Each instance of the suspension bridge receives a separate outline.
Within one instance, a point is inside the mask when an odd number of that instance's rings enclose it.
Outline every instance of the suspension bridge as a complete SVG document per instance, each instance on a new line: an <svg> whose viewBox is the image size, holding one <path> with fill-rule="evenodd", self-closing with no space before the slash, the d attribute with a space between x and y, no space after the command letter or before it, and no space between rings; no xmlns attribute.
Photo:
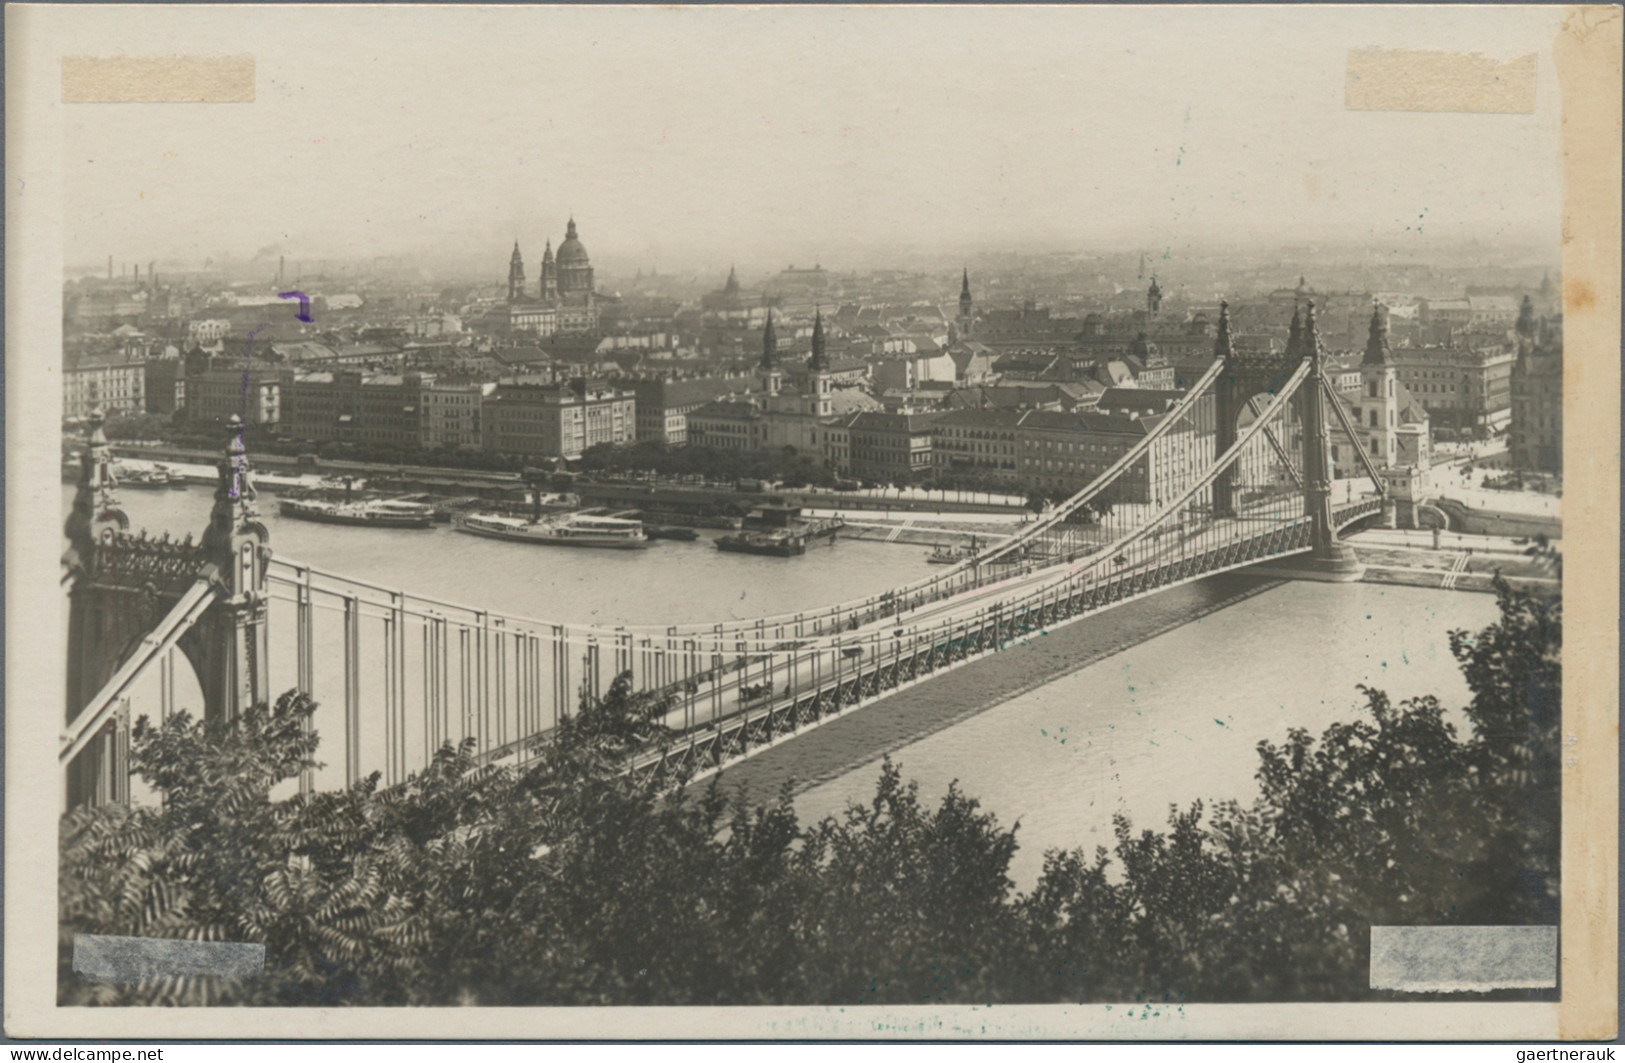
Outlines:
<svg viewBox="0 0 1625 1063"><path fill-rule="evenodd" d="M1080 490L1010 538L930 577L855 601L788 614L702 624L605 627L509 615L371 583L274 555L257 511L241 423L230 427L208 527L197 542L132 532L118 504L101 426L93 425L67 526L62 582L69 604L67 713L60 748L65 804L129 800L129 731L134 715L164 719L177 711L177 663L185 661L198 685L204 718L226 719L294 687L320 704L313 720L331 764L300 779L303 790L341 787L377 771L388 786L423 768L441 745L471 739L483 761L524 763L563 717L625 675L634 690L661 696L675 740L638 758L632 770L706 772L1046 628L1212 574L1272 561L1314 578L1349 581L1361 571L1340 530L1384 515L1387 492L1330 383L1311 305L1282 353L1236 350L1223 307L1211 365L1169 412L1147 419L1141 438ZM1370 476L1371 491L1333 501L1328 418L1337 420ZM1061 442L1028 457L1060 478L1088 457Z"/></svg>

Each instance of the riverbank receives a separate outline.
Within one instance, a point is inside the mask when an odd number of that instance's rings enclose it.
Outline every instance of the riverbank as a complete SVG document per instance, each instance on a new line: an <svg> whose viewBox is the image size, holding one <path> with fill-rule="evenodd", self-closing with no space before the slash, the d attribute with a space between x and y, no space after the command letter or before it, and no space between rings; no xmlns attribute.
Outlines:
<svg viewBox="0 0 1625 1063"><path fill-rule="evenodd" d="M1486 593L1493 593L1497 574L1521 589L1556 588L1561 582L1543 559L1528 554L1529 543L1503 536L1479 536L1440 532L1435 540L1432 530L1373 529L1353 535L1347 540L1366 569L1362 582Z"/></svg>
<svg viewBox="0 0 1625 1063"><path fill-rule="evenodd" d="M881 757L1110 656L1243 601L1281 584L1279 579L1243 573L1227 573L1179 587L1023 639L1004 650L925 681L759 753L721 772L721 785L730 791L745 790L755 802L771 801L787 781L797 794L878 761Z"/></svg>

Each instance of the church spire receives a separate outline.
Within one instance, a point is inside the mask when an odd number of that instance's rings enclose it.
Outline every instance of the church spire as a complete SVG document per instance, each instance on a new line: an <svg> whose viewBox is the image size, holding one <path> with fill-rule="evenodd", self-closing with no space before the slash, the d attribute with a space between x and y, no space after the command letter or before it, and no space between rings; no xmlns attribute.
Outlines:
<svg viewBox="0 0 1625 1063"><path fill-rule="evenodd" d="M551 239L547 238L544 245L544 251L540 272L540 296L545 301L556 299L558 292L558 280L557 267L554 254L551 247Z"/></svg>
<svg viewBox="0 0 1625 1063"><path fill-rule="evenodd" d="M968 267L964 267L962 274L962 286L958 301L957 330L957 339L964 339L971 334L974 318L973 300L969 286L968 273Z"/></svg>
<svg viewBox="0 0 1625 1063"><path fill-rule="evenodd" d="M826 341L821 316L821 308L815 311L815 321L812 336L812 353L808 364L811 371L826 371L829 367L826 351Z"/></svg>
<svg viewBox="0 0 1625 1063"><path fill-rule="evenodd" d="M524 278L524 267L518 241L516 239L510 261L508 297L509 302L517 301L523 296Z"/></svg>
<svg viewBox="0 0 1625 1063"><path fill-rule="evenodd" d="M777 344L771 309L769 308L763 335L763 350L761 362L761 369L768 371L773 371L777 369Z"/></svg>
<svg viewBox="0 0 1625 1063"><path fill-rule="evenodd" d="M1368 338L1361 366L1383 366L1388 364L1389 345L1387 337L1387 324L1382 312L1382 304L1374 303L1368 330Z"/></svg>
<svg viewBox="0 0 1625 1063"><path fill-rule="evenodd" d="M1295 304L1293 317L1290 322L1286 353L1288 357L1294 357L1300 354L1302 335L1301 309Z"/></svg>

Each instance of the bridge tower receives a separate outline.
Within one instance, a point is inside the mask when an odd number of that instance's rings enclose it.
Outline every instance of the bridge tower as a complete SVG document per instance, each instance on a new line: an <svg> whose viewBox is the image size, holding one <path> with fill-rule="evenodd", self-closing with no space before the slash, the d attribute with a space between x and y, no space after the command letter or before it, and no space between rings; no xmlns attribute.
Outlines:
<svg viewBox="0 0 1625 1063"><path fill-rule="evenodd" d="M252 705L269 700L266 571L271 556L267 529L257 520L256 497L243 439L244 425L234 415L227 427L228 439L224 456L217 466L218 477L210 521L200 544L207 575L218 591L215 603L182 639L180 645L198 673L207 719L231 719Z"/></svg>
<svg viewBox="0 0 1625 1063"><path fill-rule="evenodd" d="M1364 571L1352 548L1339 540L1332 512L1333 465L1331 460L1327 403L1333 392L1326 375L1324 354L1318 338L1314 301L1309 301L1301 344L1301 357L1311 359L1310 375L1303 385L1302 415L1304 423L1302 462L1307 512L1311 519L1312 550L1307 558L1293 559L1293 567L1305 575L1333 582L1349 582L1359 579Z"/></svg>
<svg viewBox="0 0 1625 1063"><path fill-rule="evenodd" d="M67 721L71 721L110 676L114 666L111 660L129 639L123 622L130 611L114 609L108 588L96 586L96 576L114 556L111 551L130 526L127 516L118 508L101 408L91 411L86 447L80 457L80 468L73 506L63 528L70 547L62 558L64 583L69 601L67 692Z"/></svg>
<svg viewBox="0 0 1625 1063"><path fill-rule="evenodd" d="M199 542L129 533L129 520L118 507L100 412L93 414L72 510L64 528L70 546L62 559L69 617L65 722L73 726L87 708L107 700L106 691L120 669L150 645L153 633L186 601L200 604L172 642L192 667L201 689L204 719L228 720L269 695L268 681L266 568L270 558L267 530L256 518L241 420L232 417L209 525ZM67 805L125 799L128 794L127 713L120 711L67 767ZM173 683L165 684L164 701L173 697Z"/></svg>
<svg viewBox="0 0 1625 1063"><path fill-rule="evenodd" d="M1294 574L1332 581L1357 580L1362 572L1351 548L1339 541L1332 515L1332 479L1327 402L1331 393L1316 324L1314 303L1310 302L1304 315L1295 309L1285 352L1236 351L1231 337L1228 304L1222 304L1215 343L1215 359L1223 361L1225 367L1215 383L1215 459L1223 455L1237 442L1239 417L1257 395L1273 396L1304 361L1310 362L1309 373L1293 400L1303 429L1300 454L1306 514L1311 519L1313 550L1307 558L1294 558L1291 563ZM1228 468L1217 476L1212 484L1214 516L1221 518L1236 518L1234 473Z"/></svg>

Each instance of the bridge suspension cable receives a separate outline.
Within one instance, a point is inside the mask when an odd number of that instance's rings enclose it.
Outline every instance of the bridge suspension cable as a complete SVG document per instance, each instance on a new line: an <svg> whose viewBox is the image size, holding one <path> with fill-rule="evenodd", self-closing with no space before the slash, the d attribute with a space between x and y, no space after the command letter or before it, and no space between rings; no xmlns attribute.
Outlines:
<svg viewBox="0 0 1625 1063"><path fill-rule="evenodd" d="M1083 488L1031 525L1020 530L1016 536L991 548L975 559L976 564L987 563L1018 549L1060 523L1115 482L1149 452L1154 444L1193 411L1198 400L1208 393L1225 366L1223 359L1215 359L1206 371L1176 404L1138 442Z"/></svg>
<svg viewBox="0 0 1625 1063"><path fill-rule="evenodd" d="M1326 402L1333 410L1343 430L1348 437L1357 456L1379 494L1386 494L1387 486L1365 448L1359 434L1351 423L1339 397L1327 382L1322 381L1322 388Z"/></svg>

